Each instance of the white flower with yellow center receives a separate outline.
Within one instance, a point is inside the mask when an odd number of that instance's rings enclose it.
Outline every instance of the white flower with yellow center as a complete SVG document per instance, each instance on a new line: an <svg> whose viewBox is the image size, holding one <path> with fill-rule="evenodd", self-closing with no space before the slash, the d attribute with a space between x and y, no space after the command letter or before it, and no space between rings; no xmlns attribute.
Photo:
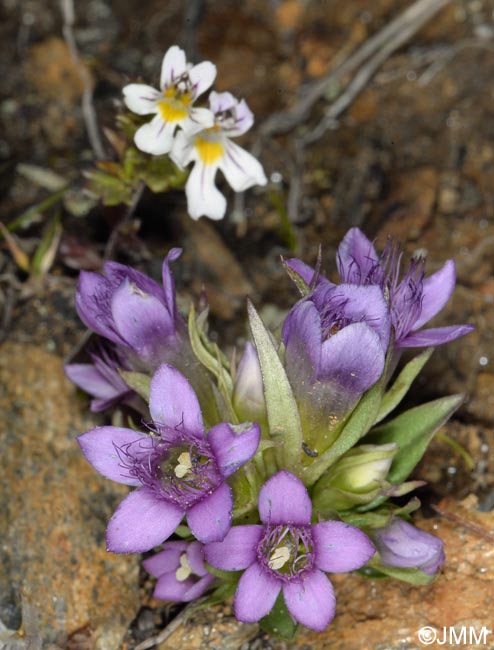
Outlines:
<svg viewBox="0 0 494 650"><path fill-rule="evenodd" d="M160 85L161 91L144 84L129 84L123 88L124 100L127 107L133 112L140 115L155 114L153 119L139 128L135 134L135 144L142 151L156 155L168 153L171 149L175 132L178 126L185 131L189 136L214 125L214 116L208 108L193 108L194 101L212 85L216 76L216 66L206 61L193 66L187 63L184 51L177 46L172 46L166 53L163 60Z"/></svg>
<svg viewBox="0 0 494 650"><path fill-rule="evenodd" d="M193 162L195 163L186 185L186 192L189 215L196 220L203 215L216 220L224 218L226 208L226 199L217 188L215 184L216 173L219 168L234 191L241 192L255 185L265 185L267 180L261 165L252 155L229 140L246 132L253 125L253 115L244 100L239 101L228 92L218 93L212 91L209 97L209 103L214 116L214 124L190 137L185 132L179 132L174 141L170 156L177 165L182 168Z"/></svg>

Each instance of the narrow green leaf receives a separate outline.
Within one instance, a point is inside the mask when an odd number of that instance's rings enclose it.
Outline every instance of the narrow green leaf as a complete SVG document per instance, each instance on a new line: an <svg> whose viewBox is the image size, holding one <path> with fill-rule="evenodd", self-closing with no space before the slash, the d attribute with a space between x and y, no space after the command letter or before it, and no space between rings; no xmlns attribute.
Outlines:
<svg viewBox="0 0 494 650"><path fill-rule="evenodd" d="M28 228L34 221L38 221L40 215L61 200L68 189L66 186L65 188L55 193L39 203L31 207L16 218L7 225L7 231L12 232L20 228Z"/></svg>
<svg viewBox="0 0 494 650"><path fill-rule="evenodd" d="M58 213L50 220L46 227L41 241L35 252L31 261L31 275L34 277L42 277L49 271L54 261L63 230L60 220L60 214Z"/></svg>
<svg viewBox="0 0 494 650"><path fill-rule="evenodd" d="M385 576L394 578L411 584L417 586L422 586L430 584L437 576L428 574L414 568L405 568L393 567L382 564L377 558L370 561L368 566L375 571ZM380 576L374 574L371 577L375 578ZM364 569L364 576L365 574L365 567Z"/></svg>
<svg viewBox="0 0 494 650"><path fill-rule="evenodd" d="M389 390L384 395L382 401L375 423L377 423L384 419L389 413L393 411L407 393L412 383L425 365L434 351L435 347L429 347L406 364Z"/></svg>
<svg viewBox="0 0 494 650"><path fill-rule="evenodd" d="M300 459L302 448L302 434L299 414L293 393L286 374L270 335L254 307L248 300L248 311L250 327L259 358L262 373L270 437L281 444L273 450L279 466L298 474L300 470Z"/></svg>
<svg viewBox="0 0 494 650"><path fill-rule="evenodd" d="M286 272L297 288L302 296L303 297L307 296L310 292L310 288L300 274L290 267L282 257L282 263Z"/></svg>
<svg viewBox="0 0 494 650"><path fill-rule="evenodd" d="M149 401L150 381L150 377L143 373L129 371L119 370L120 375L127 385L148 403Z"/></svg>
<svg viewBox="0 0 494 650"><path fill-rule="evenodd" d="M399 450L394 458L387 478L392 483L400 483L405 480L420 460L435 433L449 418L460 405L464 399L463 395L454 395L432 401L409 410L387 423L374 430L366 440L371 443L380 444L394 442L399 445Z"/></svg>

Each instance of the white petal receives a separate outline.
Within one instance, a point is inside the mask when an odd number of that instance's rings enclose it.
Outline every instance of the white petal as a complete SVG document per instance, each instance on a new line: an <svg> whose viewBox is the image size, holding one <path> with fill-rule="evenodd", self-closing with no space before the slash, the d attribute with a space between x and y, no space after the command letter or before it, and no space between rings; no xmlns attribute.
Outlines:
<svg viewBox="0 0 494 650"><path fill-rule="evenodd" d="M161 89L169 86L179 77L185 72L187 71L187 65L185 53L182 49L175 45L170 47L165 54L162 65L161 76Z"/></svg>
<svg viewBox="0 0 494 650"><path fill-rule="evenodd" d="M167 122L163 121L160 115L156 115L150 122L140 127L136 132L134 138L135 143L138 149L147 153L158 155L164 154L169 152L172 146L174 133L177 122Z"/></svg>
<svg viewBox="0 0 494 650"><path fill-rule="evenodd" d="M150 86L142 84L129 84L123 88L124 101L127 107L133 112L140 115L144 115L157 112L156 102L161 96L160 92Z"/></svg>
<svg viewBox="0 0 494 650"><path fill-rule="evenodd" d="M192 108L189 112L189 116L185 119L181 125L182 129L190 136L213 126L214 122L214 114L208 108Z"/></svg>
<svg viewBox="0 0 494 650"><path fill-rule="evenodd" d="M226 111L236 106L238 102L236 98L232 94L228 92L223 92L219 93L215 91L212 91L209 96L209 105L214 114Z"/></svg>
<svg viewBox="0 0 494 650"><path fill-rule="evenodd" d="M197 161L191 172L186 185L186 192L189 214L193 219L197 219L201 216L206 216L214 220L218 220L224 217L226 210L226 200L216 187L214 181L217 165L205 165L201 161Z"/></svg>
<svg viewBox="0 0 494 650"><path fill-rule="evenodd" d="M255 185L265 185L267 180L261 165L250 153L228 140L225 140L225 154L221 161L219 166L231 187L237 192L243 191Z"/></svg>
<svg viewBox="0 0 494 650"><path fill-rule="evenodd" d="M178 131L173 142L172 148L169 155L173 162L179 167L183 169L191 162L196 159L196 153L194 147L194 141L185 134L184 131Z"/></svg>
<svg viewBox="0 0 494 650"><path fill-rule="evenodd" d="M234 128L228 130L228 135L231 137L235 137L243 134L250 129L254 122L254 117L252 112L249 108L245 100L241 100L236 107L236 119Z"/></svg>
<svg viewBox="0 0 494 650"><path fill-rule="evenodd" d="M189 72L189 77L193 86L193 98L195 99L211 87L216 77L216 67L213 63L206 61L192 67Z"/></svg>

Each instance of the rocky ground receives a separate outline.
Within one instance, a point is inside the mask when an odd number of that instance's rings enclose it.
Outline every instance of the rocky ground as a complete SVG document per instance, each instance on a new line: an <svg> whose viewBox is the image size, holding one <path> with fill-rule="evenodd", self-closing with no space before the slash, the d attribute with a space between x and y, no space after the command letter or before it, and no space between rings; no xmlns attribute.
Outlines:
<svg viewBox="0 0 494 650"><path fill-rule="evenodd" d="M390 650L422 647L417 634L422 626L493 628L494 581L494 437L494 0L452 0L377 66L360 91L311 143L310 134L362 67L332 79L318 100L284 133L276 132L283 119L272 114L296 109L311 89L413 3L409 0L327 0L150 2L89 0L76 6L75 37L91 84L100 128L114 128L114 112L121 107L121 86L133 79L156 80L164 50L175 42L187 47L192 56L212 59L218 67L218 88L245 97L256 115L256 125L243 144L256 149L272 182L267 189L248 193L226 221L193 223L186 215L183 195L177 191L158 196L146 192L115 244L113 257L158 276L161 255L174 244L184 246L184 256L175 267L180 296L198 297L205 283L217 335L226 347L244 335L245 294L251 295L266 319L275 325L294 297L278 257L294 253L313 263L320 243L328 276L335 274L334 254L337 243L350 226L359 226L382 247L389 235L401 240L407 252L426 249L431 272L452 257L457 262L458 288L437 323L473 323L476 332L436 351L409 400L463 391L468 398L446 431L468 449L476 464L471 472L454 450L436 441L415 476L428 481L421 525L445 539L447 560L443 575L430 588L417 588L391 581L383 583L352 576L334 579L339 611L335 621L324 635L301 633L292 647ZM74 311L73 298L79 268L99 268L108 238L126 208L85 207L83 172L94 164L81 113L82 79L65 43L58 1L1 0L0 203L2 222L11 223L22 215L22 227L15 230L18 245L29 255L37 247L47 218L59 208L63 230L54 265L35 279L18 270L3 239L0 244L0 386L2 470L0 474L0 649L9 629L22 631L8 642L12 648L62 648L73 650L131 650L155 635L178 611L151 599L152 584L139 574L138 558L106 554L104 547L105 522L123 493L90 470L73 439L76 434L105 420L88 413L88 401L63 377L63 359L77 351L85 332ZM194 613L157 647L281 649L289 645L262 635L256 626L235 624L228 606ZM71 189L57 206L44 211L39 204L68 183ZM494 632L482 647L494 648Z"/></svg>

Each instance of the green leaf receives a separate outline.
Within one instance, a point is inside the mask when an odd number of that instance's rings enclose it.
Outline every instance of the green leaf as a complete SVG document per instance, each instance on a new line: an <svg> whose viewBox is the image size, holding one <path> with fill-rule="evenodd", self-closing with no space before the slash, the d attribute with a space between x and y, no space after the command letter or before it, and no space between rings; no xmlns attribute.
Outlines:
<svg viewBox="0 0 494 650"><path fill-rule="evenodd" d="M209 564L210 563L205 562L205 564L207 571L224 582L232 583L231 582L237 583L243 571L224 571L216 568Z"/></svg>
<svg viewBox="0 0 494 650"><path fill-rule="evenodd" d="M304 471L302 478L305 484L309 486L316 482L328 468L339 458L352 447L362 438L372 425L375 420L381 402L385 371L379 381L364 394L351 414L338 437L330 448L319 457L309 466Z"/></svg>
<svg viewBox="0 0 494 650"><path fill-rule="evenodd" d="M393 442L398 444L399 450L394 458L387 478L392 483L400 483L405 480L420 460L425 452L427 447L435 433L450 417L463 401L463 395L454 395L432 401L409 410L387 423L373 430L366 441L378 444Z"/></svg>
<svg viewBox="0 0 494 650"><path fill-rule="evenodd" d="M408 391L412 383L425 365L434 351L435 347L429 347L406 364L389 390L384 395L382 401L375 423L377 423L384 419L388 414L396 408Z"/></svg>
<svg viewBox="0 0 494 650"><path fill-rule="evenodd" d="M286 272L289 277L297 287L302 297L306 297L310 292L310 288L300 274L290 267L282 257L282 263Z"/></svg>
<svg viewBox="0 0 494 650"><path fill-rule="evenodd" d="M434 575L427 574L417 569L411 568L403 568L387 566L383 564L377 558L371 560L368 565L370 569L377 573L377 575L375 574L370 577L379 577L379 574L406 582L416 586L422 586L430 584L434 580L436 576ZM363 573L365 576L365 571L366 567L364 567Z"/></svg>
<svg viewBox="0 0 494 650"><path fill-rule="evenodd" d="M298 629L298 625L292 618L286 607L282 593L280 592L274 606L269 614L260 620L259 624L262 629L269 634L288 640L293 639L296 634Z"/></svg>
<svg viewBox="0 0 494 650"><path fill-rule="evenodd" d="M198 601L196 607L193 608L193 612L218 604L222 604L233 596L236 590L237 582L222 582L211 594Z"/></svg>
<svg viewBox="0 0 494 650"><path fill-rule="evenodd" d="M44 276L50 269L54 261L63 230L60 220L60 214L58 213L50 220L45 229L40 243L35 252L31 261L31 275L38 278Z"/></svg>
<svg viewBox="0 0 494 650"><path fill-rule="evenodd" d="M147 374L131 371L118 370L120 375L127 385L148 403L149 402L150 378Z"/></svg>
<svg viewBox="0 0 494 650"><path fill-rule="evenodd" d="M286 374L270 335L254 307L252 303L248 300L248 311L250 327L257 351L260 363L263 381L270 437L281 445L273 450L279 466L298 474L300 470L300 459L302 448L302 434L299 414L293 393Z"/></svg>

